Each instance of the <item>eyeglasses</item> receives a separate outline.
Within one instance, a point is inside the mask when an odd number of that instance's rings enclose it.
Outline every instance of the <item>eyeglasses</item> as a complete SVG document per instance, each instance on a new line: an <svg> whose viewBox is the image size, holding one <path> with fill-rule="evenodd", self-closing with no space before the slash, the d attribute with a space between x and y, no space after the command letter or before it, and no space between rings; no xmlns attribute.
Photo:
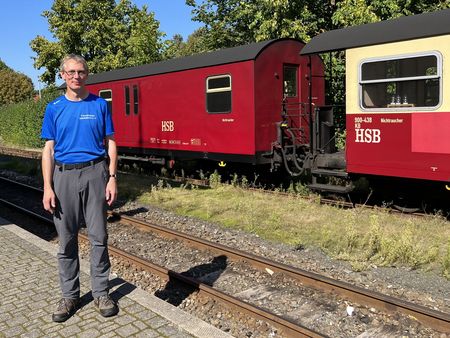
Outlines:
<svg viewBox="0 0 450 338"><path fill-rule="evenodd" d="M83 78L87 76L87 72L83 70L79 71L73 70L69 70L71 71L64 71L68 77L73 78L77 73L80 78Z"/></svg>

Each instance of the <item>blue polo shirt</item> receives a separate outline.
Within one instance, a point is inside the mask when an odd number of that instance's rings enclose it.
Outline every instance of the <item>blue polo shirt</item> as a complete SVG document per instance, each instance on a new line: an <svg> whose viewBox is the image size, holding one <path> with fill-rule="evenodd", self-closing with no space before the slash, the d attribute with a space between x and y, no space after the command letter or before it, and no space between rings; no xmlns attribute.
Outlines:
<svg viewBox="0 0 450 338"><path fill-rule="evenodd" d="M114 130L111 113L105 100L93 94L89 94L87 98L81 101L70 101L63 95L48 104L45 113L42 127L41 138L55 141L54 154L54 160L67 164L86 162L105 155L104 138L114 134Z"/></svg>

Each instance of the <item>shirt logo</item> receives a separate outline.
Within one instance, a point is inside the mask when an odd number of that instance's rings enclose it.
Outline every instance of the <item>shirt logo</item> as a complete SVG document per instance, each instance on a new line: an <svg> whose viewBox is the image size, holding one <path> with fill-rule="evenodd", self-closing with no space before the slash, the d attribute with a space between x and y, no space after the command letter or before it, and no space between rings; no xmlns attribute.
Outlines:
<svg viewBox="0 0 450 338"><path fill-rule="evenodd" d="M96 119L96 115L92 114L81 114L79 119L82 120L94 120Z"/></svg>

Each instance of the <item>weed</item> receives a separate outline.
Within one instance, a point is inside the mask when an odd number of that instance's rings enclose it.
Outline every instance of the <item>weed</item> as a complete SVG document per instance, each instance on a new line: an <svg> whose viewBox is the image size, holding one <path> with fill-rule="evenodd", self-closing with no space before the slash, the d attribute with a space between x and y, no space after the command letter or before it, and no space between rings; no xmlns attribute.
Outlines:
<svg viewBox="0 0 450 338"><path fill-rule="evenodd" d="M443 268L443 272L444 276L450 279L450 241L449 239L447 246L447 248L445 256L443 258L443 262L442 264Z"/></svg>
<svg viewBox="0 0 450 338"><path fill-rule="evenodd" d="M221 175L217 172L219 171L215 170L214 173L211 174L209 178L209 183L211 188L215 189L219 187L221 184Z"/></svg>

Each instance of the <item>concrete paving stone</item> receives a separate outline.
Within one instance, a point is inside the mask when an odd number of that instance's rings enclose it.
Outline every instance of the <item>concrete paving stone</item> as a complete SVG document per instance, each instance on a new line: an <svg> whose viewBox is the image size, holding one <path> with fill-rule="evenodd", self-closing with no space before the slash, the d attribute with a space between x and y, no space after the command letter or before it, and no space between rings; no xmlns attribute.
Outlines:
<svg viewBox="0 0 450 338"><path fill-rule="evenodd" d="M120 325L124 325L135 321L137 319L132 316L128 314L123 314L114 318L114 322Z"/></svg>
<svg viewBox="0 0 450 338"><path fill-rule="evenodd" d="M125 310L130 314L136 314L141 312L145 310L147 310L142 305L134 303L135 304L130 304L129 306L125 307L122 305L121 308Z"/></svg>
<svg viewBox="0 0 450 338"><path fill-rule="evenodd" d="M35 293L33 290L27 289L29 290L25 290L18 294L17 297L20 299L27 299L29 302L30 300L34 301L34 297Z"/></svg>
<svg viewBox="0 0 450 338"><path fill-rule="evenodd" d="M30 321L21 326L27 330L25 331L32 331L36 329L40 329L44 324L43 323L40 319L35 319L32 321Z"/></svg>
<svg viewBox="0 0 450 338"><path fill-rule="evenodd" d="M134 302L130 299L126 297L122 297L122 299L121 297L118 303L120 308L125 308L127 307L135 304L135 302Z"/></svg>
<svg viewBox="0 0 450 338"><path fill-rule="evenodd" d="M118 324L114 323L108 322L106 326L102 326L100 330L103 333L101 334L105 334L115 330L120 327Z"/></svg>
<svg viewBox="0 0 450 338"><path fill-rule="evenodd" d="M101 337L103 338L116 338L117 336L117 334L113 331L110 332L105 334L102 334Z"/></svg>
<svg viewBox="0 0 450 338"><path fill-rule="evenodd" d="M96 318L98 315L98 311L92 307L93 308L84 307L83 308L79 310L79 314L78 314L83 320L87 320L91 318Z"/></svg>
<svg viewBox="0 0 450 338"><path fill-rule="evenodd" d="M164 318L163 318L159 316L155 317L146 321L145 322L150 326L153 328L157 328L156 329L163 326L164 325L168 325L169 323L169 321Z"/></svg>
<svg viewBox="0 0 450 338"><path fill-rule="evenodd" d="M65 327L59 331L59 335L60 334L64 337L66 337L72 335L78 334L81 332L81 328L79 326L75 325L71 325L66 327Z"/></svg>
<svg viewBox="0 0 450 338"><path fill-rule="evenodd" d="M63 327L63 324L55 323L56 322L51 322L47 324L44 324L41 329L43 332L47 333L51 333L57 331Z"/></svg>
<svg viewBox="0 0 450 338"><path fill-rule="evenodd" d="M1 306L0 309L0 323L2 322L6 322L10 320L13 317L7 312L2 310Z"/></svg>
<svg viewBox="0 0 450 338"><path fill-rule="evenodd" d="M170 335L170 338L193 338L193 336L185 332L178 332L172 335Z"/></svg>
<svg viewBox="0 0 450 338"><path fill-rule="evenodd" d="M36 302L36 299L29 297L34 300L33 301L33 302L28 303L27 305L30 310L38 310L47 307L51 306L52 304L45 300L37 300Z"/></svg>
<svg viewBox="0 0 450 338"><path fill-rule="evenodd" d="M34 329L36 330L29 331L19 336L22 338L37 338L42 337L43 334L42 333L39 329Z"/></svg>
<svg viewBox="0 0 450 338"><path fill-rule="evenodd" d="M41 319L41 317L49 315L45 312L42 308L40 309L30 310L25 308L22 315L29 319L28 320L29 322L33 322L37 320L38 320L43 323L44 323Z"/></svg>
<svg viewBox="0 0 450 338"><path fill-rule="evenodd" d="M92 328L98 328L99 322L95 319L91 319L89 320L81 320L79 325L82 329L84 332L84 330L88 330Z"/></svg>
<svg viewBox="0 0 450 338"><path fill-rule="evenodd" d="M16 298L15 297L17 293L18 292L14 289L13 289L2 293L2 305L8 304L14 302ZM10 285L11 287L11 284Z"/></svg>
<svg viewBox="0 0 450 338"><path fill-rule="evenodd" d="M139 319L144 321L147 320L157 317L158 315L154 312L146 309L138 314L138 317Z"/></svg>
<svg viewBox="0 0 450 338"><path fill-rule="evenodd" d="M0 313L4 313L9 312L13 310L15 308L13 303L7 303L9 304L4 304L0 305Z"/></svg>
<svg viewBox="0 0 450 338"><path fill-rule="evenodd" d="M25 331L21 326L14 326L16 327L9 328L3 331L2 334L5 338L9 337L13 337L18 336L26 332Z"/></svg>
<svg viewBox="0 0 450 338"><path fill-rule="evenodd" d="M122 326L116 330L116 333L122 337L129 337L139 332L139 329L130 323L130 324Z"/></svg>
<svg viewBox="0 0 450 338"><path fill-rule="evenodd" d="M143 330L148 327L147 326L144 322L143 322L139 320L137 320L133 322L133 325L137 327L138 329Z"/></svg>
<svg viewBox="0 0 450 338"><path fill-rule="evenodd" d="M135 337L138 338L149 338L162 337L158 332L153 330L150 328L143 330L136 334Z"/></svg>
<svg viewBox="0 0 450 338"><path fill-rule="evenodd" d="M166 325L159 328L158 329L157 331L162 334L162 335L171 337L171 338L179 335L181 336L182 334L184 338L188 337L191 338L193 337L190 335L186 336L183 331L174 326L170 324L168 325Z"/></svg>
<svg viewBox="0 0 450 338"><path fill-rule="evenodd" d="M101 337L102 335L97 329L93 328L91 328L76 335L77 337L78 338L90 338Z"/></svg>
<svg viewBox="0 0 450 338"><path fill-rule="evenodd" d="M8 321L8 325L11 327L18 326L20 326L25 323L29 321L29 319L24 316L23 315L19 315L12 318Z"/></svg>

